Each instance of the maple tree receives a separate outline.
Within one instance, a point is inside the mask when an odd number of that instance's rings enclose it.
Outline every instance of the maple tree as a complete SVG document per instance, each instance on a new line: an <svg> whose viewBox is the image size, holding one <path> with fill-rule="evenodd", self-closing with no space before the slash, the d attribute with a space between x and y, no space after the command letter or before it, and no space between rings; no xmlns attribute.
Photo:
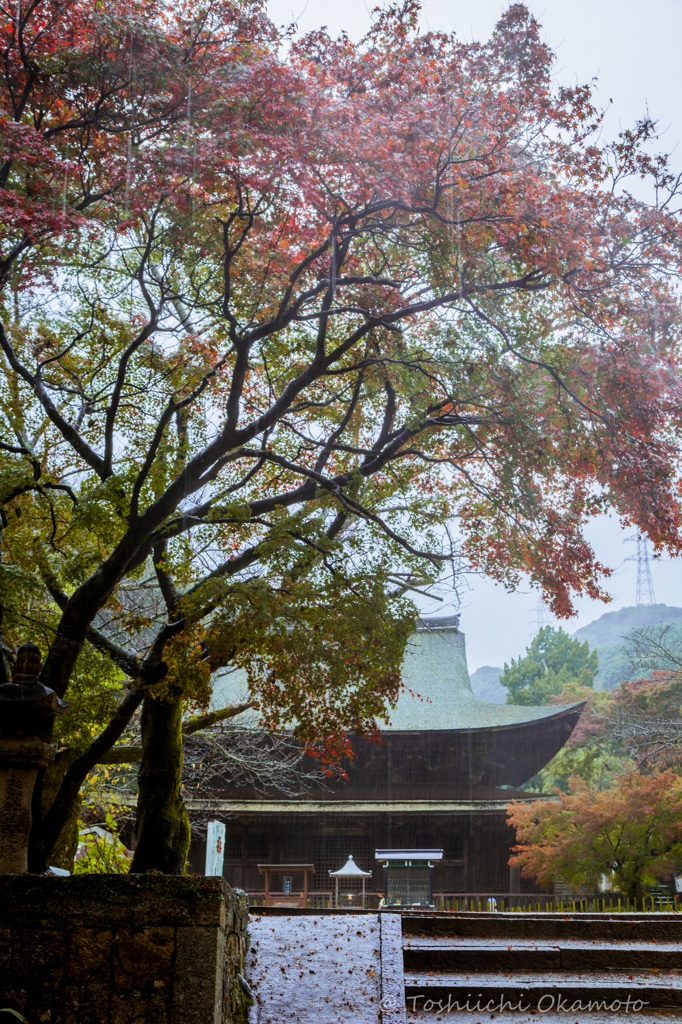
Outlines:
<svg viewBox="0 0 682 1024"><path fill-rule="evenodd" d="M142 752L135 870L182 871L189 833L180 790L183 712L208 703L212 675L226 665L244 667L265 728L291 728L300 740L332 760L344 751L346 731L372 735L399 693L401 655L416 613L408 595L464 564L513 587L525 573L558 615L570 614L574 592L599 597L605 572L582 534L586 521L609 505L662 548L679 551L680 510L676 438L680 417L677 182L664 159L650 160L641 148L654 130L647 120L609 147L598 144L599 119L586 88L552 89L552 54L524 6L510 6L488 43L461 43L455 36L419 31L417 4L388 8L359 44L317 31L280 50L281 37L256 3L113 0L104 7L82 0L35 0L3 9L0 198L0 343L4 356L0 396L3 647L0 675L9 676L9 651L25 638L44 637L43 683L68 698L86 662L110 660L118 672L95 716L87 695L101 694L97 672L86 675L79 740L48 807L36 799L31 868L44 866L89 770L108 754L142 704ZM625 188L631 175L645 176L656 185L656 203L636 201Z"/></svg>
<svg viewBox="0 0 682 1024"><path fill-rule="evenodd" d="M679 630L666 624L628 631L623 650L633 669L648 674L623 682L609 691L595 691L572 682L565 684L560 694L551 698L550 703L573 703L584 699L586 705L579 722L563 750L544 771L548 778L556 768L562 772L561 789L571 773L589 782L596 767L604 771L604 778L632 770L647 774L669 769L679 772L682 740L682 662Z"/></svg>
<svg viewBox="0 0 682 1024"><path fill-rule="evenodd" d="M556 791L556 799L525 804L514 802L508 806L508 820L516 830L517 842L510 865L521 868L523 876L535 878L540 885L550 888L558 876L576 888L585 886L595 892L601 876L612 877L615 888L631 897L639 898L660 879L668 879L682 863L682 779L678 773L667 771L646 776L636 772L617 777L608 788L597 789L577 777L572 778L569 793Z"/></svg>
<svg viewBox="0 0 682 1024"><path fill-rule="evenodd" d="M682 755L682 680L679 671L653 670L650 676L621 683L610 692L609 699L598 708L593 709L589 717L592 742L619 753L621 757L628 759L639 772L646 774L668 769L679 772Z"/></svg>
<svg viewBox="0 0 682 1024"><path fill-rule="evenodd" d="M651 670L650 676L622 683L609 692L597 692L570 682L551 703L571 703L584 698L586 705L577 727L560 753L539 773L538 780L545 792L553 791L559 802L530 805L537 813L510 804L510 821L517 826L517 865L546 885L558 876L578 886L595 887L600 875L612 876L617 887L630 896L640 897L659 880L669 880L673 871L682 867L682 837L676 822L681 800L680 745L682 738L680 672L672 667L679 658L679 640L674 631L666 627L639 631L628 638L628 650L642 662L665 660L672 668Z"/></svg>
<svg viewBox="0 0 682 1024"><path fill-rule="evenodd" d="M562 749L525 787L551 793L556 787L567 792L570 777L574 776L597 788L607 787L617 775L634 772L650 774L669 769L679 773L682 748L682 680L680 672L680 640L677 631L664 626L634 631L626 636L626 650L634 665L649 672L647 676L623 682L609 691L596 691L574 679L565 683L560 693L549 697L550 704L573 704L584 701L584 708L575 729ZM651 667L662 663L669 665L664 669Z"/></svg>

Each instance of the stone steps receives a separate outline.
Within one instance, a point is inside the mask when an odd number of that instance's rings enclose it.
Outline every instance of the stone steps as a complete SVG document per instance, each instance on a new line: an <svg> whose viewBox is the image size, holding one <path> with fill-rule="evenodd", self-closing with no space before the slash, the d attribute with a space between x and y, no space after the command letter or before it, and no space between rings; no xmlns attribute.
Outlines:
<svg viewBox="0 0 682 1024"><path fill-rule="evenodd" d="M576 939L634 942L656 940L682 943L682 913L612 914L505 913L487 914L474 912L441 914L427 914L410 912L402 914L404 935L417 938L429 936L467 938L527 938L536 941L540 939Z"/></svg>
<svg viewBox="0 0 682 1024"><path fill-rule="evenodd" d="M625 1007L630 996L630 1004L641 1003L633 1012L637 1012L644 1007L682 1007L682 979L676 975L666 974L606 972L532 971L527 970L511 974L492 972L488 973L412 972L405 975L405 991L408 1008L430 1001L458 1003L457 1009L464 1009L467 1002L473 1007L478 1003L484 1008L490 1001L502 1009L501 1000L510 1001L517 1009L535 1007L541 1009L561 997L562 1006L580 1002L585 1005L576 1009L598 1009L587 1005L591 1002L604 1003L603 1010L617 1001Z"/></svg>
<svg viewBox="0 0 682 1024"><path fill-rule="evenodd" d="M571 1021L574 1012L580 1024L593 1020L605 1024L611 1020L665 1021L682 1019L682 915L670 914L476 914L411 913L401 915L403 981L407 1019L459 1021L495 1018L497 1024L534 1019ZM386 1018L397 1022L406 1019L401 1007L394 1006Z"/></svg>
<svg viewBox="0 0 682 1024"><path fill-rule="evenodd" d="M589 944L577 942L554 945L547 943L523 945L514 940L504 944L492 940L488 946L481 942L474 944L467 940L455 943L437 941L429 943L412 942L403 948L404 972L441 971L468 972L555 971L626 971L646 969L663 970L676 970L682 968L680 946L670 943L651 945L637 943L632 945L603 943Z"/></svg>
<svg viewBox="0 0 682 1024"><path fill-rule="evenodd" d="M682 1021L682 914L600 915L503 914L398 912L320 915L315 912L284 917L263 912L253 916L250 925L252 945L248 977L257 999L250 1018L253 1024L398 1024L515 1024L543 1021L552 1024L660 1024Z"/></svg>

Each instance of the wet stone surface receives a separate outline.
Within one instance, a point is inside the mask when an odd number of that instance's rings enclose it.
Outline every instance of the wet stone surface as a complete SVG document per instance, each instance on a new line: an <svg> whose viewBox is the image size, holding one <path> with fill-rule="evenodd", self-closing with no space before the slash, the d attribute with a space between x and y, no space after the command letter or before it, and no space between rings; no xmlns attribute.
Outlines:
<svg viewBox="0 0 682 1024"><path fill-rule="evenodd" d="M587 917L541 914L484 916L403 916L404 977L408 1023L446 1021L452 1024L483 1024L494 1020L496 1024L528 1024L532 1021L569 1024L661 1024L682 1020L681 917L673 915L607 915Z"/></svg>
<svg viewBox="0 0 682 1024"><path fill-rule="evenodd" d="M378 1024L380 997L380 930L378 914L356 915L284 917L250 916L251 949L247 965L249 981L256 997L256 1004L251 1011L250 1024L350 1024Z"/></svg>

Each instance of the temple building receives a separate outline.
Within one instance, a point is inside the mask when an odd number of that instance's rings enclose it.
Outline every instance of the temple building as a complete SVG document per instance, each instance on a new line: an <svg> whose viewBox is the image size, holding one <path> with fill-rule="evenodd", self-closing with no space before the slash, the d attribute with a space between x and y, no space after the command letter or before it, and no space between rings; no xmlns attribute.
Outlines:
<svg viewBox="0 0 682 1024"><path fill-rule="evenodd" d="M320 892L331 891L329 872L338 870L351 855L360 869L373 873L366 890L381 891L384 877L374 858L376 849L442 849L443 857L434 864L433 888L438 894L519 892L519 877L507 866L515 835L506 822L506 806L512 799L533 800L542 795L518 790L551 760L569 738L579 719L583 704L529 707L485 702L472 693L467 665L464 634L459 630L459 616L425 619L410 640L403 667L404 688L388 725L382 728L381 743L353 738L354 758L347 767L348 778L312 787L293 799L226 786L211 800L188 800L189 812L223 820L226 826L224 874L228 881L254 895L265 887L258 864L306 864L314 867L309 889ZM221 681L215 703L236 703L244 697L244 678L234 674ZM204 850L197 840L190 855L193 870L202 871Z"/></svg>

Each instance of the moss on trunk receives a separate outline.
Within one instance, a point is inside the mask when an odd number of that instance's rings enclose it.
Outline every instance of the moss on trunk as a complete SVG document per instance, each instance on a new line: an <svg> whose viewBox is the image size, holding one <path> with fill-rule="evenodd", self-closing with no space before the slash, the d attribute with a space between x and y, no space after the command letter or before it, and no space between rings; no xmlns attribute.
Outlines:
<svg viewBox="0 0 682 1024"><path fill-rule="evenodd" d="M166 874L183 874L190 843L190 826L181 791L181 778L183 759L182 726L182 694L176 691L163 700L146 696L143 703L141 724L142 740L142 754L138 776L139 786L136 823L137 845L130 871L134 873L156 870Z"/></svg>

